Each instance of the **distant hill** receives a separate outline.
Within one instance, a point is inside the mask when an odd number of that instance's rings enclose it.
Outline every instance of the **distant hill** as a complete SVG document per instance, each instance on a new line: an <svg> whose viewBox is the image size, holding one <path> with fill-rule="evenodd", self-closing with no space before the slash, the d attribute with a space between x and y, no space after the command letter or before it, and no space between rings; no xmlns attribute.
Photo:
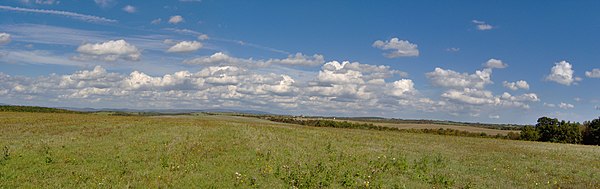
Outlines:
<svg viewBox="0 0 600 189"><path fill-rule="evenodd" d="M414 119L400 119L394 118L372 117L345 117L323 116L299 116L301 117L311 119L330 119L337 120L356 121L360 121L378 123L403 124L428 124L447 125L470 126L486 128L494 129L507 130L519 130L526 125L512 124L499 124L485 123L463 122L443 120L436 120ZM296 116L281 116L284 117L298 117Z"/></svg>
<svg viewBox="0 0 600 189"><path fill-rule="evenodd" d="M81 113L79 112L64 109L54 108L43 107L31 106L22 106L4 105L0 105L0 112L31 112L50 113Z"/></svg>
<svg viewBox="0 0 600 189"><path fill-rule="evenodd" d="M261 111L255 110L242 110L224 109L206 109L202 111L205 112L214 112L231 113L236 113L249 114L266 115L273 115L272 113L268 112Z"/></svg>
<svg viewBox="0 0 600 189"><path fill-rule="evenodd" d="M117 108L82 108L64 107L60 107L60 109L64 109L68 110L84 112L142 112L160 113L171 114L192 113L199 112L203 112L226 113L235 113L252 114L267 115L271 115L272 113L262 111L254 110L247 110L225 109L139 109Z"/></svg>
<svg viewBox="0 0 600 189"><path fill-rule="evenodd" d="M231 113L238 114L261 115L276 115L269 112L254 110L226 109L142 109L116 108L86 108L64 107L48 108L50 107L24 106L17 106L0 103L0 112L33 112L74 113L97 112L112 112L135 113L137 114L126 114L129 115L144 115L167 114L184 114L200 112L215 113ZM321 119L336 119L354 121L363 121L387 123L423 124L433 124L456 125L472 126L506 130L518 130L525 125L511 124L499 124L481 123L461 122L441 120L428 120L406 119L389 118L379 117L343 117L321 116L301 116L301 117ZM282 115L278 114L277 116L287 116L296 117L292 115ZM138 114L140 113L147 113L145 114Z"/></svg>

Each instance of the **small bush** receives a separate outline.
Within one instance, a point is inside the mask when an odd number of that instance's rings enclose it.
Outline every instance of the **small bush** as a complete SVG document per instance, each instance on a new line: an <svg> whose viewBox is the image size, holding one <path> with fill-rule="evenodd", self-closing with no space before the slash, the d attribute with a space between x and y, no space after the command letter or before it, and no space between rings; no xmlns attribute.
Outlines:
<svg viewBox="0 0 600 189"><path fill-rule="evenodd" d="M535 127L531 126L526 126L522 128L520 135L520 139L525 140L532 141L536 141L540 138L539 133Z"/></svg>

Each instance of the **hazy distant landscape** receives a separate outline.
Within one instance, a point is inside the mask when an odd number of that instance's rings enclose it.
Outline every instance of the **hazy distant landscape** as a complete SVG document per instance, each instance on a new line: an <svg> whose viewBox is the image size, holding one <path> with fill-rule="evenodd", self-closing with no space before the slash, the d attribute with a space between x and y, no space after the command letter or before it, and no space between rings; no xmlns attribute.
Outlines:
<svg viewBox="0 0 600 189"><path fill-rule="evenodd" d="M351 128L318 127L274 122L259 117L267 115L256 115L231 113L147 114L108 112L73 112L53 108L21 107L10 110L5 105L0 115L0 147L4 148L0 162L0 186L9 188L45 186L50 187L154 187L283 188L292 187L305 188L328 187L373 188L488 188L492 187L515 188L543 187L548 188L600 188L600 148L594 146L522 141L481 137L451 136L438 133L416 132L421 129L454 129L494 134L493 129L481 127L433 124L399 124L385 123L383 127L413 129L413 132ZM369 121L354 121L350 122L328 119L311 119L340 123L363 124ZM497 135L509 131L497 129ZM382 123L368 122L377 125Z"/></svg>

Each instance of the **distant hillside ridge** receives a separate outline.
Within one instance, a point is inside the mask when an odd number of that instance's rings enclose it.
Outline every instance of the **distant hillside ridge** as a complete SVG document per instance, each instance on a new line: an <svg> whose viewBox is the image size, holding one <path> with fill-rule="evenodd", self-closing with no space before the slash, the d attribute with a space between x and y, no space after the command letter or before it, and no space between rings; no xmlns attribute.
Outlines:
<svg viewBox="0 0 600 189"><path fill-rule="evenodd" d="M47 113L83 113L81 112L68 110L55 108L42 107L34 106L26 106L6 105L0 105L0 112L28 112Z"/></svg>

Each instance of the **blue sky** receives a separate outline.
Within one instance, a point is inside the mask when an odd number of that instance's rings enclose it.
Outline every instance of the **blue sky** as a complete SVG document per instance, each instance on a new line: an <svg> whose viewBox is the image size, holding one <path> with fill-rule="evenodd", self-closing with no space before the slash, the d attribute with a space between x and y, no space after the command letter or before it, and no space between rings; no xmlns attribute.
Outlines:
<svg viewBox="0 0 600 189"><path fill-rule="evenodd" d="M27 0L13 0L0 2L0 102L10 104L107 108L211 108L250 109L289 114L350 116L378 116L414 119L433 119L501 123L533 123L541 115L576 121L591 120L599 115L600 54L598 50L600 27L599 1L547 1L543 2L501 1L488 2L474 1L405 1L401 2L317 1L158 1L91 0L87 1Z"/></svg>

